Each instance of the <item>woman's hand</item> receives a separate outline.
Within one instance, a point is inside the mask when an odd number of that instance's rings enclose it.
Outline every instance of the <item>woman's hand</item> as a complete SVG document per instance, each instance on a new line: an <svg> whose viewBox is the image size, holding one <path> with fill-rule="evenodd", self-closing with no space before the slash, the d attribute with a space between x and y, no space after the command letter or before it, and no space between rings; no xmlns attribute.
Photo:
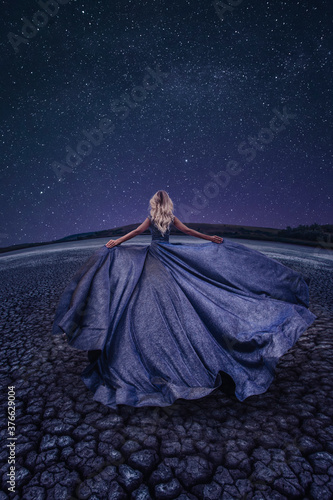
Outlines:
<svg viewBox="0 0 333 500"><path fill-rule="evenodd" d="M119 245L118 240L112 240L112 239L108 241L105 245L107 248L111 248L115 246Z"/></svg>
<svg viewBox="0 0 333 500"><path fill-rule="evenodd" d="M211 241L215 243L221 243L223 242L223 238L219 236L214 235L214 236L211 237Z"/></svg>

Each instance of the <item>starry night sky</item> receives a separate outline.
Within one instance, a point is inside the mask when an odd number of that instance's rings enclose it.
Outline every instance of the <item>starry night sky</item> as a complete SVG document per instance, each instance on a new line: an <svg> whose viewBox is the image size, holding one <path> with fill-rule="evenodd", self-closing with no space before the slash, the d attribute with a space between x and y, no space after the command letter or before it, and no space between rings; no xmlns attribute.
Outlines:
<svg viewBox="0 0 333 500"><path fill-rule="evenodd" d="M44 1L48 15L37 1L1 1L0 14L1 83L0 102L1 189L0 206L1 213L0 246L54 240L70 234L101 230L143 221L147 215L149 198L159 189L167 190L175 205L175 214L184 222L222 223L282 228L301 224L332 223L332 157L333 135L332 106L332 7L330 1L229 0L228 9L202 0L117 0L62 0L63 5Z"/></svg>

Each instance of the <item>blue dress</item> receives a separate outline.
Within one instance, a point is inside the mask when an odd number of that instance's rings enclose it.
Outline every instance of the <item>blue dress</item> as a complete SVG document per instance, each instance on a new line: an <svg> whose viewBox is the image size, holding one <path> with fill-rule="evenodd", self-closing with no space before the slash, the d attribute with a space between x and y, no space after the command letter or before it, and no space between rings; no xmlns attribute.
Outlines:
<svg viewBox="0 0 333 500"><path fill-rule="evenodd" d="M193 400L204 397L224 383L220 372L228 374L235 384L235 395L241 402L250 396L265 393L274 378L275 368L279 358L291 348L316 317L309 309L309 280L303 278L301 274L259 252L225 238L221 244L212 242L175 244L169 242L169 231L163 236L151 220L151 244L121 245L109 248L104 245L96 250L76 273L61 295L54 319L52 334L66 334L69 344L74 348L88 351L90 363L81 374L83 381L93 393L93 399L115 409L119 403L135 407L148 406L169 406L178 398Z"/></svg>

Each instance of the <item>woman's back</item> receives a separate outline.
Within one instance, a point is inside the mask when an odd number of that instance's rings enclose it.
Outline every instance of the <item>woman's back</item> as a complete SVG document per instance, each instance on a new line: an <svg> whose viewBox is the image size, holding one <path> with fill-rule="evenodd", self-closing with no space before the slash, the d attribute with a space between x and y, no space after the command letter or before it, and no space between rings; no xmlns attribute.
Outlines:
<svg viewBox="0 0 333 500"><path fill-rule="evenodd" d="M151 215L148 216L150 223L149 229L151 233L152 237L152 241L157 241L155 240L169 242L170 229L173 223L174 217L173 219L168 230L162 235L161 231L159 230L154 222L151 217Z"/></svg>

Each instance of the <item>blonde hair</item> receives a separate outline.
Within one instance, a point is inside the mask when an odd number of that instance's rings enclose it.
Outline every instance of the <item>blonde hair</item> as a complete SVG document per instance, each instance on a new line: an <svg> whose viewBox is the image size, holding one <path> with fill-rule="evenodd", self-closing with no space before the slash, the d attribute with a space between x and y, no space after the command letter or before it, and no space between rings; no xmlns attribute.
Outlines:
<svg viewBox="0 0 333 500"><path fill-rule="evenodd" d="M150 207L150 214L152 220L163 235L169 229L170 225L174 218L173 211L173 203L167 192L163 190L158 190L149 201Z"/></svg>

